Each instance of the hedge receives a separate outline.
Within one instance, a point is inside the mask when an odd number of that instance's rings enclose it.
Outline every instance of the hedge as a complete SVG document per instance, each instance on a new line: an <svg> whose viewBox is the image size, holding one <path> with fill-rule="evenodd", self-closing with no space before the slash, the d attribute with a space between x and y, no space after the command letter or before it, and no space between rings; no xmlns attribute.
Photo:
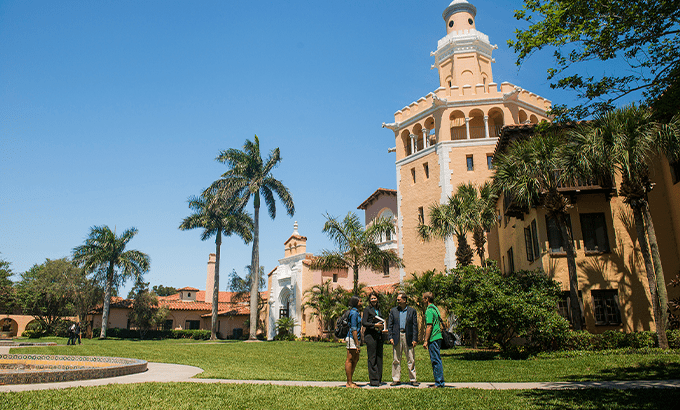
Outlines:
<svg viewBox="0 0 680 410"><path fill-rule="evenodd" d="M144 335L144 339L185 339L206 340L210 339L211 334L211 330L147 330ZM140 338L140 332L136 330L115 328L107 329L107 337L127 339L136 339ZM93 337L95 338L99 337L101 331L100 327L93 329Z"/></svg>

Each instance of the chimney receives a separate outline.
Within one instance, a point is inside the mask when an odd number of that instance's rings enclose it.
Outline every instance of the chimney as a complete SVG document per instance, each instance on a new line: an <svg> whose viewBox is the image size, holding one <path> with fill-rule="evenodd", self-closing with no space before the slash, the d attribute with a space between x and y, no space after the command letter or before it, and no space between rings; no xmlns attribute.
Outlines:
<svg viewBox="0 0 680 410"><path fill-rule="evenodd" d="M216 254L210 252L209 256L209 260L207 266L207 275L205 295L205 303L212 303L213 293L215 274Z"/></svg>

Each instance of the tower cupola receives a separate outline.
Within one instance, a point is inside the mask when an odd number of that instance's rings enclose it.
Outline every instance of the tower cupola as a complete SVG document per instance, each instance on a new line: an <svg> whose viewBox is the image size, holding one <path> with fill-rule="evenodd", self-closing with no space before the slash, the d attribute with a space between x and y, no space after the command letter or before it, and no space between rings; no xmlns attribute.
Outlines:
<svg viewBox="0 0 680 410"><path fill-rule="evenodd" d="M444 11L442 15L447 27L447 35L454 31L474 29L475 27L476 7L465 0L453 0L450 4Z"/></svg>
<svg viewBox="0 0 680 410"><path fill-rule="evenodd" d="M498 47L490 44L488 37L477 30L475 21L477 8L466 0L453 0L445 10L442 15L446 23L447 35L439 40L437 50L431 54L436 58L433 67L439 69L440 81L440 86L451 89L455 88L464 93L465 88L483 92L488 92L488 84L493 83L491 65L494 61L492 57L492 51Z"/></svg>

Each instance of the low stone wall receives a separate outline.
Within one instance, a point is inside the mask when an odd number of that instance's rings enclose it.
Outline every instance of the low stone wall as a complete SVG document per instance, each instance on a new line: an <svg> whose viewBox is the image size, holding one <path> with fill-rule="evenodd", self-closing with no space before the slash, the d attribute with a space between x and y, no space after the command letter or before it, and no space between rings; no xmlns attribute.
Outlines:
<svg viewBox="0 0 680 410"><path fill-rule="evenodd" d="M114 377L143 372L147 370L147 362L142 360L123 358L53 355L9 354L0 354L0 385L13 384L26 384L59 382Z"/></svg>

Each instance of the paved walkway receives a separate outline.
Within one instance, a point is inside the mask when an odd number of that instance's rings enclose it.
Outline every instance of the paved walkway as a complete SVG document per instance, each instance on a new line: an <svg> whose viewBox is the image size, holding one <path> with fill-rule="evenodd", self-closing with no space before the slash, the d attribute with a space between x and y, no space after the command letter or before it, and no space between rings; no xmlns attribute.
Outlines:
<svg viewBox="0 0 680 410"><path fill-rule="evenodd" d="M122 384L152 382L181 382L206 383L240 384L265 384L289 386L334 387L341 387L345 386L345 381L329 381L325 382L309 381L236 380L224 379L199 379L193 377L201 373L202 369L192 366L149 362L147 372L117 377L54 383L15 385L0 385L0 392L16 392L34 390L57 389L83 386L98 386L112 384ZM661 380L657 381L611 381L589 382L541 382L519 383L446 383L446 388L471 388L489 390L539 389L573 389L594 388L617 389L656 388L680 388L680 380ZM363 388L368 390L373 389L416 388L408 385L393 387L386 383L379 387L372 387L365 383L357 383ZM0 347L0 354L9 354L9 347ZM417 388L428 388L431 383L421 383Z"/></svg>

